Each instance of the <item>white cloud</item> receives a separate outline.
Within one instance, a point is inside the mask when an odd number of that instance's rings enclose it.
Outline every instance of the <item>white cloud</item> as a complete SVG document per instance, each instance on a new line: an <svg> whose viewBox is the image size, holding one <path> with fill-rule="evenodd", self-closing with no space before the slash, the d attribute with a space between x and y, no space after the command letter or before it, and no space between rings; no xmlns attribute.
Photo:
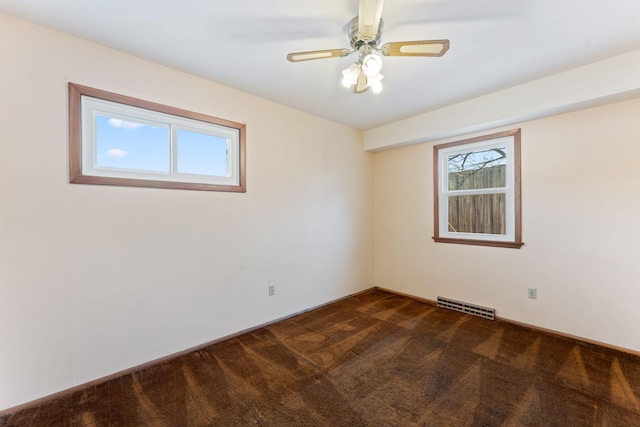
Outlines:
<svg viewBox="0 0 640 427"><path fill-rule="evenodd" d="M126 151L119 149L111 149L107 151L106 151L105 155L109 157L123 157L127 155L128 154Z"/></svg>
<svg viewBox="0 0 640 427"><path fill-rule="evenodd" d="M136 129L143 126L145 125L143 124L132 122L122 120L120 119L112 118L108 120L108 124L115 128L132 129Z"/></svg>

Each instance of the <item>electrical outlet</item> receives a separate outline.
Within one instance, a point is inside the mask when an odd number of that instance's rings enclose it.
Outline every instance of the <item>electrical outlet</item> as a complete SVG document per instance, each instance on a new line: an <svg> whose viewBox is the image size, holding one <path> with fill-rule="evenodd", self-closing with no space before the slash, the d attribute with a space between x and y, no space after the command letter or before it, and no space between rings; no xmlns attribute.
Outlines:
<svg viewBox="0 0 640 427"><path fill-rule="evenodd" d="M275 294L275 285L269 285L268 288L268 295L270 296L274 296Z"/></svg>
<svg viewBox="0 0 640 427"><path fill-rule="evenodd" d="M533 299L537 299L537 288L528 288L528 298Z"/></svg>

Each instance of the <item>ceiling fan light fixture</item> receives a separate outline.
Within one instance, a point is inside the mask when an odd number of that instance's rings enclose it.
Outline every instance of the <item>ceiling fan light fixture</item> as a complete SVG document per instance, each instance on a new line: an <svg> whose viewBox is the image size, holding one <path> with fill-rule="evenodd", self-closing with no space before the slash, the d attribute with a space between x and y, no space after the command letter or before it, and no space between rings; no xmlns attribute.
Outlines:
<svg viewBox="0 0 640 427"><path fill-rule="evenodd" d="M382 87L381 80L385 77L381 74L379 73L374 76L371 76L367 78L367 86L371 87L372 91L377 94L381 92L382 91Z"/></svg>
<svg viewBox="0 0 640 427"><path fill-rule="evenodd" d="M358 63L353 63L346 69L342 71L343 78L342 81L342 85L347 88L349 88L357 82L358 76L360 72L360 67Z"/></svg>
<svg viewBox="0 0 640 427"><path fill-rule="evenodd" d="M382 67L382 60L380 56L372 54L367 54L362 60L362 69L366 76L369 77L376 76L380 71Z"/></svg>
<svg viewBox="0 0 640 427"><path fill-rule="evenodd" d="M373 93L377 94L381 92L383 87L382 86L381 82L379 80L374 82L369 86L371 86Z"/></svg>
<svg viewBox="0 0 640 427"><path fill-rule="evenodd" d="M382 90L382 86L381 81L384 77L379 71L381 67L381 63L380 58L374 59L367 62L365 57L363 61L351 64L348 68L342 71L343 78L341 82L344 87L349 88L355 85L354 91L357 93L361 93L371 88L374 93L380 93ZM371 74L372 72L377 70L376 74ZM365 63L370 65L365 68Z"/></svg>

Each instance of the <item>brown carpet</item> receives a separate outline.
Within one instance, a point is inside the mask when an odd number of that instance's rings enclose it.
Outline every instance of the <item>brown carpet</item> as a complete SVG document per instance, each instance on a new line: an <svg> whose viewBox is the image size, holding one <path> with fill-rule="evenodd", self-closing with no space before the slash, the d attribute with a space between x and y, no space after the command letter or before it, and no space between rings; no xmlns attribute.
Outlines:
<svg viewBox="0 0 640 427"><path fill-rule="evenodd" d="M1 426L404 426L640 426L640 357L502 322L494 322L438 308L410 298L376 290L350 298L111 381L0 418Z"/></svg>

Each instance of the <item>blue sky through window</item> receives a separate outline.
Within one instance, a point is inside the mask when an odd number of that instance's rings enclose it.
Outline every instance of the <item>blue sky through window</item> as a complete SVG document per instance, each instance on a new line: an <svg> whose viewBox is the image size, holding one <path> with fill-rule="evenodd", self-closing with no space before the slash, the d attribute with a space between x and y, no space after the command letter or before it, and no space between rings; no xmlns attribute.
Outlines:
<svg viewBox="0 0 640 427"><path fill-rule="evenodd" d="M227 176L227 140L225 138L179 129L177 132L177 173L195 174L219 176Z"/></svg>
<svg viewBox="0 0 640 427"><path fill-rule="evenodd" d="M99 115L96 119L96 141L97 167L126 169L165 173L170 173L170 158L169 131L168 127L153 126Z"/></svg>

